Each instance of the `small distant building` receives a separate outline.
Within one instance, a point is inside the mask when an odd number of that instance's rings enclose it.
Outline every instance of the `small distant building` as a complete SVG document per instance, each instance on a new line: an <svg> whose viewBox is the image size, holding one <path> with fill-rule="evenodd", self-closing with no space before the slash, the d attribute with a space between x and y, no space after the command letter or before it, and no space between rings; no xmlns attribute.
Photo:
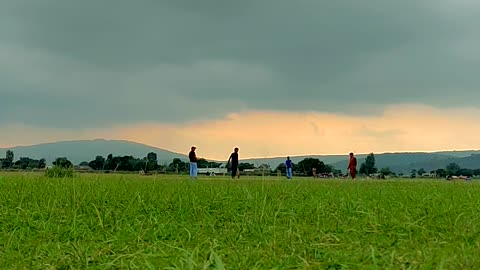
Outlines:
<svg viewBox="0 0 480 270"><path fill-rule="evenodd" d="M78 172L92 172L94 171L91 167L87 166L74 166L74 170Z"/></svg>
<svg viewBox="0 0 480 270"><path fill-rule="evenodd" d="M216 175L218 174L219 175L227 174L227 168L198 168L198 174Z"/></svg>
<svg viewBox="0 0 480 270"><path fill-rule="evenodd" d="M424 173L420 176L422 177L427 178L434 178L436 177L436 173Z"/></svg>

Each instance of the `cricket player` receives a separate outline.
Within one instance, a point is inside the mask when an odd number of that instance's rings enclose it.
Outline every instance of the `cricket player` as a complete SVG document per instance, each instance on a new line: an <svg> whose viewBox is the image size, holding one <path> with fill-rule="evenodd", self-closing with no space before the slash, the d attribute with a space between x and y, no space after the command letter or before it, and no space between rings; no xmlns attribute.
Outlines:
<svg viewBox="0 0 480 270"><path fill-rule="evenodd" d="M350 175L353 181L356 177L356 172L357 172L356 168L357 164L357 160L353 153L350 153L349 155L350 157L349 164L347 168L347 172L348 170Z"/></svg>
<svg viewBox="0 0 480 270"><path fill-rule="evenodd" d="M239 162L239 154L238 156L239 148L237 147L233 150L235 151L231 154L227 163L227 168L231 166L230 165L231 163L232 177L232 181L236 175L239 179L240 178L240 174L238 170Z"/></svg>
<svg viewBox="0 0 480 270"><path fill-rule="evenodd" d="M190 168L190 176L192 179L196 179L197 177L197 160L198 160L195 152L196 148L195 146L192 146L189 154L189 158L190 164L189 162Z"/></svg>
<svg viewBox="0 0 480 270"><path fill-rule="evenodd" d="M287 159L285 163L286 165L286 169L287 179L292 179L292 160L291 162L290 157L287 157Z"/></svg>

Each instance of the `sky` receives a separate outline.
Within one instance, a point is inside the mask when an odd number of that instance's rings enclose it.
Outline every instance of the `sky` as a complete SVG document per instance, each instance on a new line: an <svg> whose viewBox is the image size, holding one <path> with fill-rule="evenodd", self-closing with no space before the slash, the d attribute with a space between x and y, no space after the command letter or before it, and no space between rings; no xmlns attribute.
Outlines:
<svg viewBox="0 0 480 270"><path fill-rule="evenodd" d="M126 139L179 152L188 152L191 145L196 145L200 156L219 159L229 154L236 145L244 157L261 157L282 155L362 153L378 152L480 149L480 140L476 139L479 129L480 71L480 2L475 0L405 0L401 1L365 0L320 1L316 0L251 0L237 1L215 0L103 0L66 1L62 0L3 0L0 4L0 147L7 147L73 139Z"/></svg>

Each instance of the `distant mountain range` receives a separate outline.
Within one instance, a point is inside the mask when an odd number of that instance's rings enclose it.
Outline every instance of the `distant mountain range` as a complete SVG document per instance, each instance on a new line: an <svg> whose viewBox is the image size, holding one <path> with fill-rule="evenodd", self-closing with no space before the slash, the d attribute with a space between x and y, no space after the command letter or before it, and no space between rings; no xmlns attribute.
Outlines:
<svg viewBox="0 0 480 270"><path fill-rule="evenodd" d="M109 154L118 155L131 155L139 158L144 157L150 152L156 153L160 163L169 163L175 158L179 158L185 161L189 158L186 155L130 141L96 139L98 140L88 140L66 141L41 144L29 146L20 146L8 148L0 148L0 154L2 157L6 150L13 150L15 155L15 160L21 157L28 157L37 159L45 158L49 164L58 157L66 157L76 165L83 161L92 161L97 155L101 155L105 157ZM420 152L402 153L387 153L375 154L376 162L378 168L383 168L388 167L393 171L397 173L408 173L413 169L417 170L422 168L428 171L444 168L450 163L454 162L458 164L463 168L475 169L480 167L480 150L470 150L468 151L443 151L431 153ZM331 164L336 168L345 171L348 160L348 155L310 155L306 156L298 156L290 157L295 164L307 157L318 158L327 164ZM262 164L267 164L274 168L285 161L285 157L272 157L274 158L242 159L241 162L248 162L258 166ZM367 155L365 154L357 155L358 163L361 164Z"/></svg>

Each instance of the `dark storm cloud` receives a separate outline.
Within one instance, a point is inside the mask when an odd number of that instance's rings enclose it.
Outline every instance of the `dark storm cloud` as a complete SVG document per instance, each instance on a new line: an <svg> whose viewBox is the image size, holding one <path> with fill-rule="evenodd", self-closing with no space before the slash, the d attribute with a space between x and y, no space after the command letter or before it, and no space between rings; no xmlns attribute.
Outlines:
<svg viewBox="0 0 480 270"><path fill-rule="evenodd" d="M96 126L138 121L181 121L210 118L241 110L254 109L295 110L321 110L349 113L347 107L360 108L360 112L369 112L368 106L381 107L386 104L409 103L472 105L477 97L480 36L475 29L480 22L477 2L468 0L406 1L371 1L265 0L227 1L223 0L119 1L11 0L0 3L0 75L1 107L9 109L0 120L50 126Z"/></svg>

